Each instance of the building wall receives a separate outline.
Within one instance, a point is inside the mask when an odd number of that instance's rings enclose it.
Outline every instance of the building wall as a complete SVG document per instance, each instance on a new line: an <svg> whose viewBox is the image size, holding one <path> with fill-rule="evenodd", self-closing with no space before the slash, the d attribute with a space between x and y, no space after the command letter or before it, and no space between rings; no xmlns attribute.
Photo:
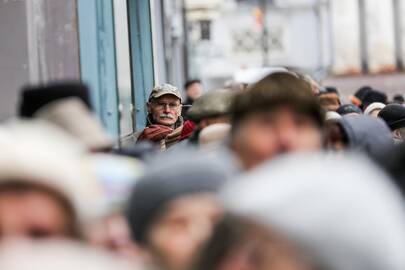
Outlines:
<svg viewBox="0 0 405 270"><path fill-rule="evenodd" d="M359 74L364 71L371 74L391 72L395 72L399 67L397 63L404 60L405 52L405 21L400 15L399 22L395 23L393 1L399 1L400 14L405 13L404 0L383 1L379 0L364 0L364 18L361 13L359 6L360 0L274 0L268 1L267 8L266 25L269 31L270 39L269 65L280 65L294 67L312 73L316 77L321 78L330 74L338 75L347 74ZM205 6L200 1L188 0L195 3L188 6L188 19L191 25L190 34L192 40L189 50L192 60L190 69L193 73L198 74L209 81L222 82L231 76L236 69L250 67L260 67L264 64L261 46L262 29L258 27L256 11L259 7L260 1L223 1L222 4L213 8L212 4ZM199 36L199 22L206 19L211 20L212 40L201 40ZM247 50L235 50L235 44L247 47ZM399 27L399 31L395 35L395 27ZM363 71L364 62L368 69ZM398 44L400 53L396 53ZM402 43L395 40L397 36ZM364 35L364 44L361 40Z"/></svg>
<svg viewBox="0 0 405 270"><path fill-rule="evenodd" d="M78 48L78 40L76 27L76 0L38 0L34 1L27 0L23 1L0 1L0 34L1 38L0 47L0 79L1 83L0 98L0 121L15 115L19 90L24 84L46 82L59 79L80 79L80 74Z"/></svg>

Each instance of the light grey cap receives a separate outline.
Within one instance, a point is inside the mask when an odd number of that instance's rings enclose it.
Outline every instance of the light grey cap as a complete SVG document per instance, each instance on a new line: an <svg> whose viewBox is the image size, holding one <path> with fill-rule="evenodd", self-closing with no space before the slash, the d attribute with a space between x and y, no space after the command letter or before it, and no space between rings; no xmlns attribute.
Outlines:
<svg viewBox="0 0 405 270"><path fill-rule="evenodd" d="M403 197L387 176L376 168L372 163L364 158L350 155L342 157L318 154L312 155L286 156L265 165L226 187L222 194L226 209L232 213L247 217L284 235L303 252L324 268L330 270L405 270L405 213Z"/></svg>
<svg viewBox="0 0 405 270"><path fill-rule="evenodd" d="M165 83L156 86L153 88L149 96L149 100L153 99L154 98L158 98L165 95L172 95L176 97L181 100L181 94L178 88L170 84Z"/></svg>

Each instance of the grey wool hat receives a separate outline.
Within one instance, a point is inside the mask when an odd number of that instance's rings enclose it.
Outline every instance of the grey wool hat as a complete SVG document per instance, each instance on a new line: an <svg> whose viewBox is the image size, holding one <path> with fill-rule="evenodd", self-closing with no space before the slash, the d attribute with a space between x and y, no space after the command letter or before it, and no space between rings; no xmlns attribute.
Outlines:
<svg viewBox="0 0 405 270"><path fill-rule="evenodd" d="M161 166L157 163L157 168L151 168L138 182L135 186L128 204L126 213L133 239L140 244L145 244L149 227L155 218L168 203L175 199L185 195L200 193L216 193L226 179L226 175L224 171L218 167L212 162L205 159L191 160L186 160L182 158L174 160L166 156L168 161Z"/></svg>
<svg viewBox="0 0 405 270"><path fill-rule="evenodd" d="M405 270L405 207L404 200L398 189L384 173L370 161L363 157L354 155L336 156L321 154L300 154L287 156L269 162L238 180L232 181L222 194L225 208L228 212L248 218L272 231L283 235L315 264L315 269L343 270Z"/></svg>
<svg viewBox="0 0 405 270"><path fill-rule="evenodd" d="M195 122L198 122L205 118L207 118L219 116L226 115L230 113L230 107L232 102L235 95L234 91L226 89L218 89L220 90L215 90L207 93L202 96L195 101L193 105L188 112L187 115L189 119Z"/></svg>

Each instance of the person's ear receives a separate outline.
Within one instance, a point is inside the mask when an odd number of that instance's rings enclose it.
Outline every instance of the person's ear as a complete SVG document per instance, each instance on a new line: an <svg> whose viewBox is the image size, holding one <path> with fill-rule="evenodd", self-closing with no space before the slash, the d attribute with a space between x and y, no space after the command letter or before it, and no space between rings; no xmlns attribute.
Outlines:
<svg viewBox="0 0 405 270"><path fill-rule="evenodd" d="M147 102L147 110L149 114L152 113L152 104L149 102Z"/></svg>
<svg viewBox="0 0 405 270"><path fill-rule="evenodd" d="M397 139L402 139L401 133L399 129L397 129L393 131L393 137Z"/></svg>

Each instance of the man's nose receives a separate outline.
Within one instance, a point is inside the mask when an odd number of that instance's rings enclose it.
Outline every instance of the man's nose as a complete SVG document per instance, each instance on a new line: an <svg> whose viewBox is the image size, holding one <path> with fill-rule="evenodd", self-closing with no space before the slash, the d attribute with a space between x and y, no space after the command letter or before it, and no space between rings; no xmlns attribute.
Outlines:
<svg viewBox="0 0 405 270"><path fill-rule="evenodd" d="M296 129L292 126L286 125L286 126L279 128L278 135L277 133L278 137L279 148L280 152L286 152L290 151L293 147L294 145L294 141L297 140L297 134Z"/></svg>
<svg viewBox="0 0 405 270"><path fill-rule="evenodd" d="M163 108L163 112L167 113L170 112L170 108L168 104L165 104Z"/></svg>

